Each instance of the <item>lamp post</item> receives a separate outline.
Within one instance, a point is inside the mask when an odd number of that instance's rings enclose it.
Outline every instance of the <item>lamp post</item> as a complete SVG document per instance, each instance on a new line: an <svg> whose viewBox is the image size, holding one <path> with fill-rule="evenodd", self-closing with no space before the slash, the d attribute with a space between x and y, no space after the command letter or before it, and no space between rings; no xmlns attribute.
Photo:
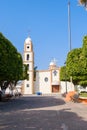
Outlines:
<svg viewBox="0 0 87 130"><path fill-rule="evenodd" d="M66 75L67 77L66 72L66 62L64 63L65 67L65 81L66 93L67 95L67 82Z"/></svg>
<svg viewBox="0 0 87 130"><path fill-rule="evenodd" d="M69 46L69 50L70 52L72 47L71 44L71 24L70 11L70 0L68 2L68 38Z"/></svg>

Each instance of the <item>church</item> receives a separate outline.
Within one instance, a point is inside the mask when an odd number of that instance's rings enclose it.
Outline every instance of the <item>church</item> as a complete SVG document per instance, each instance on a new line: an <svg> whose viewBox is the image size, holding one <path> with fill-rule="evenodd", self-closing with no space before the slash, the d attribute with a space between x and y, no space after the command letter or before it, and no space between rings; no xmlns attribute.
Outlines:
<svg viewBox="0 0 87 130"><path fill-rule="evenodd" d="M24 44L23 62L25 64L28 66L28 74L29 78L28 80L24 80L22 89L22 93L25 94L35 94L39 92L39 93L46 94L59 93L61 90L61 92L64 91L62 92L66 91L65 88L66 90L65 82L60 82L60 67L57 67L55 60L55 59L49 63L49 68L46 70L36 70L35 72L34 67L34 54L33 45L32 41L30 37L29 37L25 39ZM68 91L70 87L70 89L71 89L70 85L71 86L70 82L69 84L68 82L67 87ZM35 77L34 76L35 73ZM35 78L35 80L33 79ZM69 88L68 87L69 85Z"/></svg>

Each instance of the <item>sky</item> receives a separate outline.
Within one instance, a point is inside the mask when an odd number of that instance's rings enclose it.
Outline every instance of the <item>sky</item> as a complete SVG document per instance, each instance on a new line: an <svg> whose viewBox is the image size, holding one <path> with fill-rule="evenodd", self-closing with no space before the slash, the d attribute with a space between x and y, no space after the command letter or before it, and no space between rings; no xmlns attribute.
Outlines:
<svg viewBox="0 0 87 130"><path fill-rule="evenodd" d="M48 69L50 63L55 57L57 65L57 66L61 67L62 65L63 67L66 60L67 55L70 49L69 43L68 18L68 0L0 0L0 31L5 37L11 41L11 42L17 49L21 54L23 54L24 46L24 41L29 35L31 39L33 44L34 56L34 66L37 66L38 70L43 70ZM82 43L83 38L87 33L87 11L83 8L85 7L79 6L79 5L77 0L70 0L70 10L71 24L70 22L71 28L71 43L72 49L78 48L82 47L83 41Z"/></svg>

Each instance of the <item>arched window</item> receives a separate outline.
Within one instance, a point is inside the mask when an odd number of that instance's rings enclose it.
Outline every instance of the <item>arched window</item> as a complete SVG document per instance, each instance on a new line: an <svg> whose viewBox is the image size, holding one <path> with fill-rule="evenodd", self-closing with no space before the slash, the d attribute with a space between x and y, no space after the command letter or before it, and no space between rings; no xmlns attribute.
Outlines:
<svg viewBox="0 0 87 130"><path fill-rule="evenodd" d="M26 59L29 60L29 55L28 53Z"/></svg>

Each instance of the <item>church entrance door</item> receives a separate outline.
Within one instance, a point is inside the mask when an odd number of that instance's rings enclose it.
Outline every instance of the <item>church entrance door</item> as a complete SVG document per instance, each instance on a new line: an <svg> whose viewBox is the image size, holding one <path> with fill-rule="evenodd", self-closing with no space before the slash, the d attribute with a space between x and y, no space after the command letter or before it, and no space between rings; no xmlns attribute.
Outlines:
<svg viewBox="0 0 87 130"><path fill-rule="evenodd" d="M56 92L54 93L59 92L59 87L60 89L59 85L52 85L52 92Z"/></svg>

